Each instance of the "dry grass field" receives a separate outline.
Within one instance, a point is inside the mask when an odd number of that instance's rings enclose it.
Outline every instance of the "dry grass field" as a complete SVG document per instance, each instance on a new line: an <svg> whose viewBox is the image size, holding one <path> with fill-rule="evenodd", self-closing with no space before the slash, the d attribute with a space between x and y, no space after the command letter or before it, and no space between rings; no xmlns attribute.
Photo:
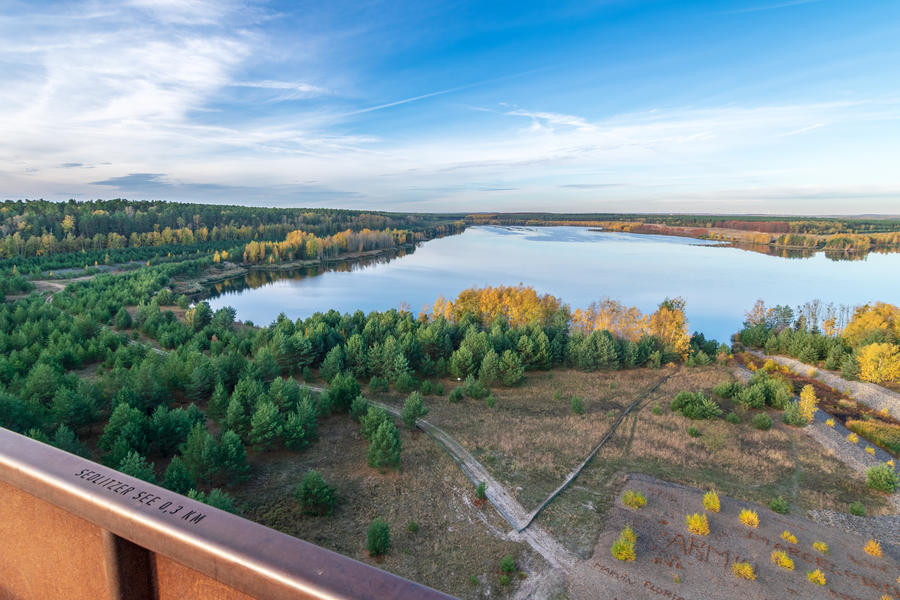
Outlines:
<svg viewBox="0 0 900 600"><path fill-rule="evenodd" d="M664 375L664 371L642 369L607 373L585 373L578 371L529 372L527 382L519 387L493 389L496 405L490 409L483 400L466 399L452 404L446 396L425 398L431 412L424 418L451 435L508 488L526 510L532 510L554 490L571 470L579 464L602 438L625 408ZM379 400L399 406L403 401L403 395L393 393L376 396ZM575 415L571 408L571 396L579 396L585 414ZM448 393L458 382L446 380L444 384Z"/></svg>
<svg viewBox="0 0 900 600"><path fill-rule="evenodd" d="M474 488L450 458L425 435L402 432L402 467L382 474L366 465L367 442L359 434L358 425L344 414L323 419L320 423L320 439L301 452L272 452L251 456L253 472L250 481L231 491L245 507L244 516L257 522L462 598L510 596L522 584L517 575L509 586L501 586L499 563L505 554L512 554L525 577L543 569L543 559L531 552L526 545L504 539L509 527L487 502L480 510L473 505ZM309 469L320 470L327 483L337 488L339 503L332 516L318 517L303 515L292 495L295 486ZM385 519L390 525L392 547L383 559L370 558L365 548L367 527L376 516ZM419 526L417 534L409 530L410 519Z"/></svg>
<svg viewBox="0 0 900 600"><path fill-rule="evenodd" d="M792 515L803 515L807 509L831 509L847 512L850 502L861 501L870 515L887 512L886 497L867 489L862 478L832 456L802 430L782 425L779 413L772 411L773 428L762 432L751 425L752 414L723 400L724 415L734 411L741 419L736 425L725 420L693 421L669 411L669 401L681 390L710 392L717 383L734 378L728 367L716 365L702 368L675 367L592 373L564 370L530 373L522 387L494 389L495 407L470 398L452 404L447 396L427 396L428 420L459 441L513 494L526 510L533 510L603 438L625 408L641 400L582 474L539 515L536 522L582 559L590 558L627 473L644 473L671 482L716 490L736 499L766 505L778 495L788 500ZM509 597L523 582L515 579L509 587L500 584L499 560L506 554L514 556L525 577L539 577L547 565L526 546L506 539L509 527L489 504L475 508L473 484L428 436L403 430L402 470L380 473L365 464L366 446L355 424L348 416L332 416L321 421L321 438L301 453L278 452L252 456L254 477L235 492L250 519L461 597ZM315 467L339 491L340 503L332 517L303 516L291 492L304 473ZM383 560L370 559L364 549L366 529L376 516L389 521L394 546ZM399 406L405 396L392 392L372 397ZM570 403L572 395L581 398L585 414L574 414ZM420 525L417 534L407 529L410 519ZM445 379L447 393L459 383ZM697 437L687 434L692 426L700 432Z"/></svg>
<svg viewBox="0 0 900 600"><path fill-rule="evenodd" d="M668 403L677 392L703 390L711 395L711 388L718 382L731 377L729 370L718 365L695 369L680 368L633 413L626 418L615 435L575 481L537 519L570 549L583 557L589 555L609 508L619 493L623 474L630 472L644 473L669 481L719 491L737 499L766 505L778 495L788 500L794 513L803 513L809 509L830 509L847 512L850 502L861 501L871 516L887 511L888 504L884 496L867 488L864 479L827 452L802 430L782 425L779 412L771 411L773 427L765 432L752 427L750 413L736 409L742 421L734 425L723 420L693 421L668 411ZM726 400L722 405L725 415L734 407ZM700 431L699 438L688 435L690 426Z"/></svg>

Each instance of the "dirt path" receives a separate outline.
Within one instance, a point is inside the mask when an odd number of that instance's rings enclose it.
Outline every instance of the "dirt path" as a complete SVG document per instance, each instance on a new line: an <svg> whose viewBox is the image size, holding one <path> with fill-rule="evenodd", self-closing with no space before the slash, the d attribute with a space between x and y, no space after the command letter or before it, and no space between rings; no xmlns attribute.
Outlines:
<svg viewBox="0 0 900 600"><path fill-rule="evenodd" d="M524 527L528 527L540 512L575 479L606 443L616 432L618 428L625 418L636 408L641 404L667 380L671 375L667 374L662 377L625 410L621 413L619 417L600 441L582 462L572 471L567 476L558 488L554 491L528 516L528 520ZM636 424L636 419L635 419L630 436L633 437Z"/></svg>
<svg viewBox="0 0 900 600"><path fill-rule="evenodd" d="M442 447L451 457L474 484L485 482L487 497L498 512L514 529L509 535L510 539L526 542L551 565L566 572L571 572L577 561L576 557L567 551L554 539L541 528L533 525L526 530L531 520L529 515L507 490L467 451L446 432L422 419L418 419L416 423L418 427ZM379 407L396 416L400 415L400 409L384 403L370 400L371 404Z"/></svg>

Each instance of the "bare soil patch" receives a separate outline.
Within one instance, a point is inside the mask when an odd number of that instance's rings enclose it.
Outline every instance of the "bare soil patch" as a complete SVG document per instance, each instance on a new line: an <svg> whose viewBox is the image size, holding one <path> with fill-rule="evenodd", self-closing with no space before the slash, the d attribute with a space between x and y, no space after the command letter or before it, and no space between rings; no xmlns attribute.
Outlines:
<svg viewBox="0 0 900 600"><path fill-rule="evenodd" d="M684 600L718 598L768 599L773 598L872 598L900 596L900 584L897 580L900 564L888 551L880 558L863 552L868 538L811 522L795 515L783 515L730 498L720 493L721 512L707 512L710 535L692 535L685 526L685 515L704 511L702 502L703 490L671 484L642 475L630 475L622 488L642 491L648 499L647 506L637 511L627 508L617 500L611 510L607 525L598 537L593 557L581 565L570 587L570 598L680 598ZM631 525L637 535L636 560L627 562L616 560L609 551L624 525ZM739 579L731 571L735 561L751 563L757 576L754 581ZM753 529L742 524L737 517L744 507L757 510L760 527ZM776 566L769 557L773 550L783 550L793 562L792 571ZM816 569L823 573L827 583L820 586L808 580L807 573ZM813 542L826 542L828 553L814 550ZM781 538L785 530L796 536L796 544Z"/></svg>

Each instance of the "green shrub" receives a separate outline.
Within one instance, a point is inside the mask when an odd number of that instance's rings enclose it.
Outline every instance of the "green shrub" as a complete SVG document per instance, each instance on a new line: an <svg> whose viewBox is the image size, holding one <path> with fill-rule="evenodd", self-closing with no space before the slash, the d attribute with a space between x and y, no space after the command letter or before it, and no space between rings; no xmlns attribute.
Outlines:
<svg viewBox="0 0 900 600"><path fill-rule="evenodd" d="M402 393L406 393L411 392L417 389L419 385L419 381L409 372L404 372L399 374L394 381L394 387L397 392Z"/></svg>
<svg viewBox="0 0 900 600"><path fill-rule="evenodd" d="M722 415L722 410L716 402L701 392L694 392L682 391L677 394L670 404L670 410L680 413L681 415L691 419L714 419Z"/></svg>
<svg viewBox="0 0 900 600"><path fill-rule="evenodd" d="M713 393L722 398L731 398L741 391L743 387L739 382L731 381L722 381L713 388Z"/></svg>
<svg viewBox="0 0 900 600"><path fill-rule="evenodd" d="M469 579L470 583L475 586L479 585L479 581L477 577L478 576L472 575Z"/></svg>
<svg viewBox="0 0 900 600"><path fill-rule="evenodd" d="M486 399L485 401L488 408L492 408L496 405L496 400L493 394L491 393Z"/></svg>
<svg viewBox="0 0 900 600"><path fill-rule="evenodd" d="M368 387L371 393L380 393L387 392L389 388L389 383L387 379L375 376L370 379Z"/></svg>
<svg viewBox="0 0 900 600"><path fill-rule="evenodd" d="M419 529L419 525L413 520L410 520L407 527L408 531L414 534L418 533Z"/></svg>
<svg viewBox="0 0 900 600"><path fill-rule="evenodd" d="M584 414L584 409L582 401L578 396L574 396L571 398L570 405L571 409L574 414L579 415Z"/></svg>
<svg viewBox="0 0 900 600"><path fill-rule="evenodd" d="M751 408L759 409L765 407L766 399L764 388L758 384L743 388L735 395L735 400Z"/></svg>
<svg viewBox="0 0 900 600"><path fill-rule="evenodd" d="M449 398L449 402L456 403L460 401L464 398L463 390L459 387L453 389L450 393Z"/></svg>
<svg viewBox="0 0 900 600"><path fill-rule="evenodd" d="M509 575L507 574L503 574L499 579L499 583L504 586L509 585L511 580Z"/></svg>
<svg viewBox="0 0 900 600"><path fill-rule="evenodd" d="M476 490L476 496L478 499L483 500L486 498L486 482L482 481L477 485Z"/></svg>
<svg viewBox="0 0 900 600"><path fill-rule="evenodd" d="M900 479L892 467L887 462L879 465L873 466L867 469L866 474L866 482L868 487L882 492L893 493L900 483Z"/></svg>
<svg viewBox="0 0 900 600"><path fill-rule="evenodd" d="M376 518L371 524L367 532L367 542L366 547L371 557L385 554L390 547L391 542L389 525L380 518Z"/></svg>
<svg viewBox="0 0 900 600"><path fill-rule="evenodd" d="M363 396L359 395L352 402L350 408L350 415L355 421L360 421L367 412L369 407L369 403Z"/></svg>
<svg viewBox="0 0 900 600"><path fill-rule="evenodd" d="M326 484L321 474L315 470L309 470L294 489L294 497L300 505L304 514L313 515L332 515L336 502L336 493L334 488Z"/></svg>
<svg viewBox="0 0 900 600"><path fill-rule="evenodd" d="M687 432L689 436L694 437L699 437L701 436L701 432L696 427L692 426L688 428Z"/></svg>
<svg viewBox="0 0 900 600"><path fill-rule="evenodd" d="M800 408L800 403L797 401L791 401L785 408L782 417L782 421L786 424L797 427L802 427L808 424L808 423Z"/></svg>
<svg viewBox="0 0 900 600"><path fill-rule="evenodd" d="M434 387L434 395L439 396L443 396L445 392L444 387L442 382L437 382Z"/></svg>
<svg viewBox="0 0 900 600"><path fill-rule="evenodd" d="M224 491L218 488L214 488L207 494L203 492L192 489L188 491L187 496L192 499L199 501L219 509L235 514L239 512L235 504L235 499Z"/></svg>
<svg viewBox="0 0 900 600"><path fill-rule="evenodd" d="M654 405L651 411L653 415L659 416L663 414L663 410L662 407L657 404L658 405Z"/></svg>
<svg viewBox="0 0 900 600"><path fill-rule="evenodd" d="M752 419L752 423L754 427L760 430L765 431L770 429L773 423L771 417L767 414L763 412L754 415Z"/></svg>
<svg viewBox="0 0 900 600"><path fill-rule="evenodd" d="M786 499L781 496L778 496L770 501L769 506L771 510L780 514L787 514L789 510L789 503Z"/></svg>
<svg viewBox="0 0 900 600"><path fill-rule="evenodd" d="M421 384L420 390L423 396L428 396L433 394L433 386L432 381L426 380Z"/></svg>
<svg viewBox="0 0 900 600"><path fill-rule="evenodd" d="M466 378L462 387L463 394L473 399L480 399L488 395L488 390L480 380L476 379L473 375L466 376Z"/></svg>
<svg viewBox="0 0 900 600"><path fill-rule="evenodd" d="M502 572L507 573L513 573L516 569L516 563L511 555L507 554L501 559L500 564L500 568Z"/></svg>
<svg viewBox="0 0 900 600"><path fill-rule="evenodd" d="M730 412L726 417L726 421L732 424L739 424L740 422L740 417L734 412Z"/></svg>
<svg viewBox="0 0 900 600"><path fill-rule="evenodd" d="M864 505L859 501L855 501L849 505L849 510L850 514L857 516L864 517L866 513Z"/></svg>

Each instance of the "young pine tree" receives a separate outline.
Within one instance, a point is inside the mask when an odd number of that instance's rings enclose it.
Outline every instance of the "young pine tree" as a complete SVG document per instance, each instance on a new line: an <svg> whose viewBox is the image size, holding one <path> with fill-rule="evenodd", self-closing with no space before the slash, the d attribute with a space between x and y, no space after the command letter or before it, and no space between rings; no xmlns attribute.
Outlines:
<svg viewBox="0 0 900 600"><path fill-rule="evenodd" d="M277 443L282 433L282 420L277 407L270 401L264 401L259 403L251 418L250 423L249 439L251 444L258 450L265 450L273 448Z"/></svg>
<svg viewBox="0 0 900 600"><path fill-rule="evenodd" d="M412 392L406 399L401 414L401 418L410 430L415 429L415 423L418 418L426 415L430 410L424 405L421 393L417 392Z"/></svg>
<svg viewBox="0 0 900 600"><path fill-rule="evenodd" d="M367 454L367 461L369 465L383 471L385 467L392 467L399 468L402 447L398 430L390 420L381 423L372 437L370 445Z"/></svg>
<svg viewBox="0 0 900 600"><path fill-rule="evenodd" d="M195 484L193 479L185 464L180 457L176 456L171 461L165 472L162 486L179 494L186 494Z"/></svg>

